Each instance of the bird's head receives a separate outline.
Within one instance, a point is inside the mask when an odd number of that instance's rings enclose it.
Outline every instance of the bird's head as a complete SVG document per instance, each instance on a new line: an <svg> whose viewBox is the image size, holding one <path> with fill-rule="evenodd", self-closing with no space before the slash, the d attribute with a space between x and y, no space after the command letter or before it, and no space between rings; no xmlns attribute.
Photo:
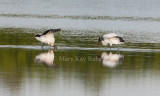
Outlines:
<svg viewBox="0 0 160 96"><path fill-rule="evenodd" d="M103 37L99 37L98 40L98 45L100 46L101 45L101 41L104 40Z"/></svg>

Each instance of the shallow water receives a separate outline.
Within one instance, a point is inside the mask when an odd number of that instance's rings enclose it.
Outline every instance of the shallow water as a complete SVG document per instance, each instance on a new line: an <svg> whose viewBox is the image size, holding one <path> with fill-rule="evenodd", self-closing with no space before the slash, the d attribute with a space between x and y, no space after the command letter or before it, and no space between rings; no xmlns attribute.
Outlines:
<svg viewBox="0 0 160 96"><path fill-rule="evenodd" d="M132 1L126 0L121 1L119 0L67 0L30 0L26 1L22 0L16 0L12 1L8 0L0 0L0 79L0 95L5 96L52 96L50 95L59 96L118 96L159 96L160 82L160 48L160 31L160 20L158 12L159 8L159 1L155 0L136 0ZM100 35L113 32L123 37L126 42L118 52L116 46L113 46L111 51L108 46L103 48L103 46L99 49L97 45L97 40ZM37 41L34 37L35 34L44 32L46 30L53 28L60 28L63 30L55 34L57 50L53 50L46 45L42 51L41 47L41 43Z"/></svg>
<svg viewBox="0 0 160 96"><path fill-rule="evenodd" d="M151 95L159 94L159 86L160 80L159 78L160 74L159 70L160 68L159 63L160 63L159 59L160 53L148 52L122 52L118 53L113 51L112 54L120 54L125 57L117 64L115 66L105 65L103 61L96 59L105 52L110 53L107 51L87 50L79 51L81 50L67 50L61 49L54 52L50 52L49 54L54 55L54 60L52 64L42 62L40 63L35 59L39 57L38 56L42 57L38 60L42 60L47 57L48 59L51 55L45 55L49 53L46 51L18 48L1 48L1 56L0 54L1 59L0 64L1 62L0 68L1 72L0 73L1 88L0 93L2 95L12 95L21 96L22 94L25 96L32 95L30 96L41 95L49 95L53 94L56 96L66 95L67 96L74 95L81 96L88 95L86 96L95 95L111 95L111 96L120 94L121 95L130 95L135 93L138 94L150 96ZM46 56L40 56L42 54ZM156 90L150 90L154 88Z"/></svg>
<svg viewBox="0 0 160 96"><path fill-rule="evenodd" d="M159 69L160 59L159 61L160 56L159 43L136 43L126 42L126 44L122 46L119 52L118 52L116 47L113 47L111 52L108 47L102 47L100 50L97 46L97 36L89 31L87 31L84 33L80 31L63 30L55 35L56 39L56 44L58 49L54 51L47 46L44 47L44 50L41 49L41 44L34 39L34 34L39 33L44 31L46 29L42 29L12 28L2 28L0 31L0 59L1 57L0 64L0 95L4 95L8 96L12 95L19 96L23 95L24 96L46 95L63 96L63 95L68 96L89 96L93 95L98 96L103 96L107 95L112 96L118 95L125 96L134 96L136 93L138 96L143 95L149 96L151 95L158 96L160 92L158 90L160 87L159 85L160 81L160 74ZM113 61L106 58L111 58L116 55L117 60ZM126 40L131 37L126 37L125 36Z"/></svg>

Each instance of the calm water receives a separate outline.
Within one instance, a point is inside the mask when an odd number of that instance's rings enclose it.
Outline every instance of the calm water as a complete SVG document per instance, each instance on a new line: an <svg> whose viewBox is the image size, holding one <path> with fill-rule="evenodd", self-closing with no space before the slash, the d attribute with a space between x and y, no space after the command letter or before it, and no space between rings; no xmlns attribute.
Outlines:
<svg viewBox="0 0 160 96"><path fill-rule="evenodd" d="M119 95L134 96L135 94L139 95L145 95L149 96L155 94L158 96L160 92L158 90L160 87L160 64L160 51L158 48L160 45L156 43L132 43L128 42L121 48L120 52L117 52L117 48L113 48L111 52L108 48L101 48L101 51L97 47L97 37L93 35L89 32L85 32L85 35L73 35L71 31L63 31L56 34L57 42L58 49L54 51L45 46L43 51L41 48L41 44L34 39L34 34L42 30L29 29L13 28L4 28L0 30L0 45L0 82L0 95L11 95L20 96L22 95L26 96L31 95L29 96L42 95L40 96L54 94L54 96L64 96L62 95L71 96L89 96L93 95L98 96L103 96L107 95L112 96ZM115 55L118 59L116 61L112 61L106 58L110 58ZM66 32L71 34L68 34L65 39L61 34L65 34ZM78 34L82 32L77 32Z"/></svg>
<svg viewBox="0 0 160 96"><path fill-rule="evenodd" d="M0 0L0 56L0 96L52 96L50 95L59 96L118 96L159 96L160 82L160 37L160 14L158 14L159 6L160 1L154 0L136 0L132 1L126 0L121 1L117 0L49 0L30 0L26 1L22 0L16 0L12 1L8 0ZM108 47L97 48L97 42L98 36L112 32L116 33L124 38L126 42L125 45L121 46L119 53L116 47L113 47L111 52ZM41 49L41 45L34 37L35 34L40 33L51 28L62 28L61 32L55 34L57 50L53 50L46 46L45 45L44 50ZM115 61L111 60L112 57L116 57Z"/></svg>

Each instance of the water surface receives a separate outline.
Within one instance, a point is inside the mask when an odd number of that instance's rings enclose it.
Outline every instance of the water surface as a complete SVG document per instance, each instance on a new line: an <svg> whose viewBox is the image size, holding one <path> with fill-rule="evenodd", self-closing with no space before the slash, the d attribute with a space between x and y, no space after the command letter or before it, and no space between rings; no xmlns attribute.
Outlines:
<svg viewBox="0 0 160 96"><path fill-rule="evenodd" d="M160 26L159 28L160 22L159 5L159 1L155 0L136 0L132 1L126 0L121 1L117 0L75 0L36 0L30 0L26 1L22 0L16 0L12 1L8 0L0 0L0 56L0 95L5 96L52 96L50 95L59 96L118 96L159 96L160 82L160 43ZM98 48L97 43L98 37L107 33L111 33L113 32L123 37L126 43L122 45L119 52L114 45L111 51L108 47L109 46ZM62 28L61 32L55 34L57 50L53 50L46 45L42 51L41 47L41 43L37 41L34 37L35 34L44 32L46 30L53 28Z"/></svg>
<svg viewBox="0 0 160 96"><path fill-rule="evenodd" d="M90 33L88 30L84 33L78 32L67 30L62 30L62 32L56 34L55 36L57 40L56 43L58 49L54 51L47 46L44 47L44 50L41 49L41 44L34 39L34 34L41 32L46 29L34 29L12 28L4 28L0 30L1 43L0 41L0 80L1 81L0 86L0 95L12 95L19 96L23 95L26 96L31 95L29 96L42 95L40 96L53 94L56 96L64 96L62 95L71 96L75 95L80 96L91 96L89 95L101 96L110 95L108 96L121 95L127 95L131 96L136 93L138 96L143 95L149 96L155 94L158 96L159 92L158 90L160 86L159 87L160 76L159 72L160 56L159 44L155 43L135 43L127 42L118 52L116 47L113 47L111 52L108 47L103 47L99 50L97 46L97 37L94 33ZM115 61L104 58L110 58L113 56L117 56L119 58Z"/></svg>

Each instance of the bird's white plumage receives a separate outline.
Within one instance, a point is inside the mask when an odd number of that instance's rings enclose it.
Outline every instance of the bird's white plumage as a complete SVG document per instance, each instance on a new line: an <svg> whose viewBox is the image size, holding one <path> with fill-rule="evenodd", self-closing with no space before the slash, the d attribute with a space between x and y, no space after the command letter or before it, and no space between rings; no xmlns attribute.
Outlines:
<svg viewBox="0 0 160 96"><path fill-rule="evenodd" d="M57 32L61 31L61 29L51 29L47 30L41 34L39 34L35 35L35 38L42 43L43 43L42 47L43 49L44 44L49 44L47 45L54 47L55 48L57 47L53 44L55 43L54 33Z"/></svg>
<svg viewBox="0 0 160 96"><path fill-rule="evenodd" d="M114 33L109 33L111 34L107 34L103 35L103 39L105 40L102 40L102 44L105 46L109 44L111 47L113 44L118 45L124 44L124 42L121 42L119 36L118 35Z"/></svg>
<svg viewBox="0 0 160 96"><path fill-rule="evenodd" d="M110 38L118 36L118 35L114 33L111 33L103 35L104 38L107 39L105 38Z"/></svg>
<svg viewBox="0 0 160 96"><path fill-rule="evenodd" d="M108 67L112 67L112 68L119 64L121 63L119 62L123 62L119 60L123 60L124 56L119 54L111 54L113 53L108 54L105 52L103 52L101 56L101 57L103 61L102 60L103 65L104 65Z"/></svg>
<svg viewBox="0 0 160 96"><path fill-rule="evenodd" d="M48 33L48 34L40 36L41 37L36 37L37 40L43 43L45 43L49 45L53 46L55 41L54 34L55 33Z"/></svg>

